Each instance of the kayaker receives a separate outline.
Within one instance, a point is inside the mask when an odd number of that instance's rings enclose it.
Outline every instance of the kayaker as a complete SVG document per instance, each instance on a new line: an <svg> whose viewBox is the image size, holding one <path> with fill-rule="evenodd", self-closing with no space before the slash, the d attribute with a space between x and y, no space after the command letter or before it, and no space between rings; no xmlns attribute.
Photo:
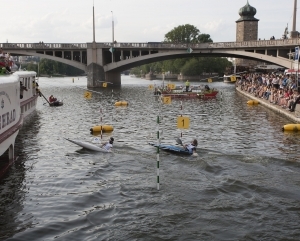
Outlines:
<svg viewBox="0 0 300 241"><path fill-rule="evenodd" d="M104 143L101 147L107 150L108 152L113 146L114 139L115 138L111 137L108 142Z"/></svg>
<svg viewBox="0 0 300 241"><path fill-rule="evenodd" d="M196 148L198 144L197 140L195 138L191 143L187 144L184 144L183 147L187 150L188 150L190 154L192 154L196 153Z"/></svg>
<svg viewBox="0 0 300 241"><path fill-rule="evenodd" d="M52 94L49 98L49 102L51 103L57 101L57 100Z"/></svg>

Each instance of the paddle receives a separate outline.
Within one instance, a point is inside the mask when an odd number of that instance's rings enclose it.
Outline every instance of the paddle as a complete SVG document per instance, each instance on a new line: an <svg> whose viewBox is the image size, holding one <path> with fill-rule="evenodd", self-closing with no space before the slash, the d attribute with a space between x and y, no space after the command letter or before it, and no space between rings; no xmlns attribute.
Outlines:
<svg viewBox="0 0 300 241"><path fill-rule="evenodd" d="M183 145L182 140L181 139L177 137L176 140L177 144L184 146Z"/></svg>
<svg viewBox="0 0 300 241"><path fill-rule="evenodd" d="M177 137L175 140L176 140L177 144L181 145L182 147L183 145L182 140L181 139ZM193 152L192 156L197 156L199 155L195 152Z"/></svg>

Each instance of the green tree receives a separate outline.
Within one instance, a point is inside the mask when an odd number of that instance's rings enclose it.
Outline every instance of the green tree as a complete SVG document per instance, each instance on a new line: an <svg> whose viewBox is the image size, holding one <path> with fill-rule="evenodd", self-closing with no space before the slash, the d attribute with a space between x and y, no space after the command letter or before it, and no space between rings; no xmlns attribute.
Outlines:
<svg viewBox="0 0 300 241"><path fill-rule="evenodd" d="M185 63L185 64L181 69L181 73L184 75L188 75L192 76L201 75L203 71L203 70L200 60L199 62L199 58L193 58L191 59Z"/></svg>
<svg viewBox="0 0 300 241"><path fill-rule="evenodd" d="M34 63L30 62L31 63L23 64L22 66L23 70L24 68L29 71L33 71L38 72L38 65Z"/></svg>
<svg viewBox="0 0 300 241"><path fill-rule="evenodd" d="M57 74L61 75L74 76L83 75L84 73L84 71L69 65L59 62L47 59L41 59L40 64L40 74L43 75L53 75Z"/></svg>
<svg viewBox="0 0 300 241"><path fill-rule="evenodd" d="M164 42L181 43L199 43L199 40L200 30L194 26L189 24L184 24L186 25L181 25L173 29L166 34L165 33L165 38Z"/></svg>
<svg viewBox="0 0 300 241"><path fill-rule="evenodd" d="M198 37L199 42L202 43L213 42L213 41L210 36L209 34L200 34Z"/></svg>

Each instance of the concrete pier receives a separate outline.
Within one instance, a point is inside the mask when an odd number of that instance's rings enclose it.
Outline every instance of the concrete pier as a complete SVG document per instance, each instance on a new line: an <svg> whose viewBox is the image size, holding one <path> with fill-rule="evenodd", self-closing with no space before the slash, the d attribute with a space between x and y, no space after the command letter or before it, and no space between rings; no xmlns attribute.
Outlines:
<svg viewBox="0 0 300 241"><path fill-rule="evenodd" d="M92 63L87 66L87 87L93 88L97 88L102 87L103 83L105 80L105 74L104 70L102 66L95 63Z"/></svg>

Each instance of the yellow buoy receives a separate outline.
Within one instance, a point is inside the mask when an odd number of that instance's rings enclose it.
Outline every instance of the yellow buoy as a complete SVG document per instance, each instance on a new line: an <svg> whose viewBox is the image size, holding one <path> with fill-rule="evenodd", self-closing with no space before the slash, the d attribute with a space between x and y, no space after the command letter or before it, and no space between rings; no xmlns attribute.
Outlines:
<svg viewBox="0 0 300 241"><path fill-rule="evenodd" d="M300 131L300 124L289 124L285 125L282 127L282 131Z"/></svg>
<svg viewBox="0 0 300 241"><path fill-rule="evenodd" d="M101 132L102 129L102 132L112 132L113 130L113 126L109 125L98 125L100 126L95 126L90 129L91 132Z"/></svg>
<svg viewBox="0 0 300 241"><path fill-rule="evenodd" d="M259 104L259 101L255 100L250 100L246 103L249 105L255 105Z"/></svg>
<svg viewBox="0 0 300 241"><path fill-rule="evenodd" d="M126 101L117 101L119 102L115 102L115 106L128 106L128 102Z"/></svg>

